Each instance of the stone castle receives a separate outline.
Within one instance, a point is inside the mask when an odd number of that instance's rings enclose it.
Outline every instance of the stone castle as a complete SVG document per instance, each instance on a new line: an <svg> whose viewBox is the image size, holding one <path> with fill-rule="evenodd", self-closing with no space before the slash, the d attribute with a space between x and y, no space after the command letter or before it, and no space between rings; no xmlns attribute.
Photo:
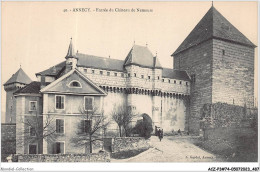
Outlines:
<svg viewBox="0 0 260 172"><path fill-rule="evenodd" d="M24 145L16 149L16 153L55 153L53 147L58 146L55 150L63 151L63 153L80 153L82 151L70 145L70 139L75 133L74 129L77 122L78 109L81 105L87 108L96 106L103 110L105 115L109 117L115 106L126 106L139 114L147 113L151 118L154 126L161 126L166 133L178 130L198 134L200 127L201 109L205 103L225 102L229 104L254 106L254 50L256 46L241 33L212 6L209 10L173 54L173 69L162 67L157 56L152 54L148 47L135 45L131 48L125 60L119 60L78 53L74 52L73 44L71 40L65 61L36 74L38 81L32 81L21 68L3 85L7 93L6 100L6 123L16 123L16 130L26 129L25 125L17 121L20 116L29 117L36 113L45 116L54 116L59 127L57 130L63 134L56 137L56 141L49 142L43 141L32 144L28 146ZM118 132L116 124L109 127L111 132Z"/></svg>

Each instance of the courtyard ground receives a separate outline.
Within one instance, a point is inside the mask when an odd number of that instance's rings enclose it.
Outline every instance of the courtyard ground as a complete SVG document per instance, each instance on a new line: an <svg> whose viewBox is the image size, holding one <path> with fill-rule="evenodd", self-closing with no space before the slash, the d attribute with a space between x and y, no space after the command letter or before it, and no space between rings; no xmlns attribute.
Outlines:
<svg viewBox="0 0 260 172"><path fill-rule="evenodd" d="M111 162L221 162L222 160L221 158L204 150L193 144L193 140L198 138L195 137L197 136L166 136L162 139L161 143L158 138L159 137L153 136L150 139L150 143L152 147L148 150L139 154L139 155L130 158L117 160L119 159L111 159Z"/></svg>

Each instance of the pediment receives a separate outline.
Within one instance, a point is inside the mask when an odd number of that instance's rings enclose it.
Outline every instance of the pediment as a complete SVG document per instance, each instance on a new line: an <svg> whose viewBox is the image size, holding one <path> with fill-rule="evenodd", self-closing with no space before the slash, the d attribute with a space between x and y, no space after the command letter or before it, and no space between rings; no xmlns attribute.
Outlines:
<svg viewBox="0 0 260 172"><path fill-rule="evenodd" d="M47 86L41 90L41 92L46 93L55 93L72 94L91 95L106 95L106 92L99 87L95 84L88 78L86 76L76 69L75 69L64 75L58 79L51 83Z"/></svg>

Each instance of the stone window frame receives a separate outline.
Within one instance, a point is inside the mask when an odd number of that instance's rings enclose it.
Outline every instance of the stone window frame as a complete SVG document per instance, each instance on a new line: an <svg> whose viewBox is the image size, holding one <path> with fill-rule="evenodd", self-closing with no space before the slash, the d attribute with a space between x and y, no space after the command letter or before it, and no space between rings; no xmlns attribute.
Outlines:
<svg viewBox="0 0 260 172"><path fill-rule="evenodd" d="M101 69L100 74L101 75L103 75L103 71Z"/></svg>
<svg viewBox="0 0 260 172"><path fill-rule="evenodd" d="M188 86L188 82L186 82L186 86Z"/></svg>
<svg viewBox="0 0 260 172"><path fill-rule="evenodd" d="M150 78L152 77L148 75L148 80L152 79Z"/></svg>
<svg viewBox="0 0 260 172"><path fill-rule="evenodd" d="M160 80L160 76L156 77L159 79L157 80Z"/></svg>
<svg viewBox="0 0 260 172"><path fill-rule="evenodd" d="M85 111L90 111L90 112L94 110L94 99L95 101L94 96L84 96L84 102L83 106ZM91 98L92 100L92 109L86 109L85 102L86 104L85 100L86 102L86 98Z"/></svg>
<svg viewBox="0 0 260 172"><path fill-rule="evenodd" d="M84 68L84 73L87 73L88 69L86 68Z"/></svg>
<svg viewBox="0 0 260 172"><path fill-rule="evenodd" d="M55 146L57 146L57 143L63 143L64 147L63 150L65 151L62 153L58 153L61 154L65 154L66 151L65 146L66 148L65 143L65 141L55 141ZM56 150L55 154L58 154Z"/></svg>
<svg viewBox="0 0 260 172"><path fill-rule="evenodd" d="M128 77L131 77L131 75L132 74L128 73Z"/></svg>
<svg viewBox="0 0 260 172"><path fill-rule="evenodd" d="M182 85L182 81L180 81L179 84Z"/></svg>
<svg viewBox="0 0 260 172"><path fill-rule="evenodd" d="M65 110L65 104L66 106L65 101L66 103L65 99L65 95L55 95L55 105L55 110ZM58 108L57 107L57 98L56 97L59 97L57 96L63 97L64 102L63 103L63 108L62 109Z"/></svg>
<svg viewBox="0 0 260 172"><path fill-rule="evenodd" d="M108 70L107 75L108 76L110 76L110 72Z"/></svg>
<svg viewBox="0 0 260 172"><path fill-rule="evenodd" d="M65 119L61 118L56 118L55 121L55 133L58 134L65 134ZM57 120L63 120L63 132L57 132Z"/></svg>
<svg viewBox="0 0 260 172"><path fill-rule="evenodd" d="M166 80L163 78L162 81L163 82Z"/></svg>
<svg viewBox="0 0 260 172"><path fill-rule="evenodd" d="M172 80L168 79L168 83L171 83L171 81Z"/></svg>
<svg viewBox="0 0 260 172"><path fill-rule="evenodd" d="M125 77L124 73L121 73L121 77Z"/></svg>
<svg viewBox="0 0 260 172"><path fill-rule="evenodd" d="M29 101L29 111L37 111L37 101ZM32 109L31 103L35 103L35 109Z"/></svg>
<svg viewBox="0 0 260 172"><path fill-rule="evenodd" d="M92 70L92 74L95 74L95 70L93 68Z"/></svg>
<svg viewBox="0 0 260 172"><path fill-rule="evenodd" d="M137 77L137 75L138 74L134 73L134 77Z"/></svg>
<svg viewBox="0 0 260 172"><path fill-rule="evenodd" d="M176 84L176 80L174 80L174 84Z"/></svg>
<svg viewBox="0 0 260 172"><path fill-rule="evenodd" d="M144 75L141 75L141 78L144 79Z"/></svg>
<svg viewBox="0 0 260 172"><path fill-rule="evenodd" d="M71 88L82 88L82 84L78 81L77 80L73 80L67 85ZM71 84L75 83L75 82L79 84L79 86L74 86Z"/></svg>
<svg viewBox="0 0 260 172"><path fill-rule="evenodd" d="M30 149L30 145L36 145L36 154L38 154L38 143L32 143L28 144L28 155L32 155L34 154L29 154Z"/></svg>
<svg viewBox="0 0 260 172"><path fill-rule="evenodd" d="M90 123L89 128L90 126L90 130L92 126L92 120L90 119L85 119L81 120L81 126L83 124L84 125L80 127L84 127L82 128L81 129L80 133L83 134L89 134L91 130L90 131L86 131L86 127L85 123L86 125L85 121L89 121ZM82 122L83 122L84 123L82 123Z"/></svg>
<svg viewBox="0 0 260 172"><path fill-rule="evenodd" d="M117 77L117 72L116 73L115 71L114 76Z"/></svg>

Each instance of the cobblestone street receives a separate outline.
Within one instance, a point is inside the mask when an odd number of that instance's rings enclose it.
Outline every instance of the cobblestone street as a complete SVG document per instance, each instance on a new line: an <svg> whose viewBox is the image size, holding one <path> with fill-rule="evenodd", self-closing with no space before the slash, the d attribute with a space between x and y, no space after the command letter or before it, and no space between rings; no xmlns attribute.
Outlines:
<svg viewBox="0 0 260 172"><path fill-rule="evenodd" d="M167 136L163 138L161 142L160 142L158 138L154 136L152 136L150 140L152 146L153 147L148 150L132 158L119 160L111 159L111 162L219 162L222 160L221 159L210 153L194 145L191 140L192 138L189 136Z"/></svg>

